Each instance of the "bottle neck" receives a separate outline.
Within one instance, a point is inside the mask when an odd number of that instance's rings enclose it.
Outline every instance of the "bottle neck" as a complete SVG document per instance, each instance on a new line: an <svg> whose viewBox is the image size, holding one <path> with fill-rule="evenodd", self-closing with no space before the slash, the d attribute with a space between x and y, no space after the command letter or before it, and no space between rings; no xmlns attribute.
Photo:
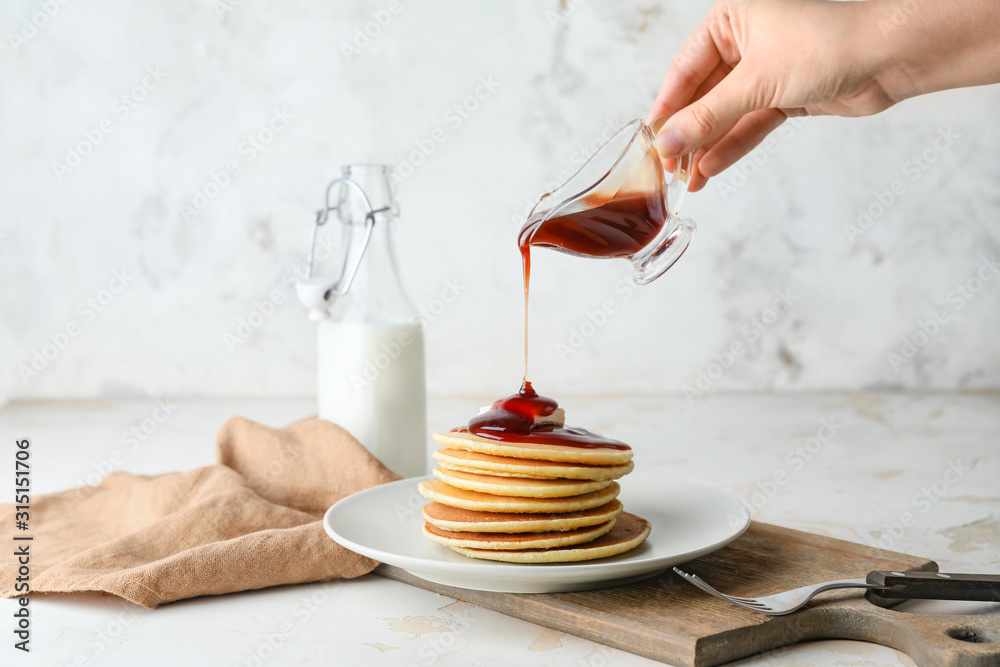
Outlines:
<svg viewBox="0 0 1000 667"><path fill-rule="evenodd" d="M419 320L419 315L406 293L399 273L395 250L395 217L381 212L376 215L369 241L363 255L353 282L347 294L336 298L330 312L333 319L347 322L398 323ZM350 234L364 235L364 225L345 225L345 243L349 248Z"/></svg>

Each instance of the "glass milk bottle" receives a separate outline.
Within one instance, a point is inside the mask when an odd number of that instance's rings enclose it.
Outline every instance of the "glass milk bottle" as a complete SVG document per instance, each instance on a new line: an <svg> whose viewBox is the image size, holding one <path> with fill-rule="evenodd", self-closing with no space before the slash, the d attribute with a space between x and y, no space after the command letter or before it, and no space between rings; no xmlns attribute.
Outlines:
<svg viewBox="0 0 1000 667"><path fill-rule="evenodd" d="M394 237L398 207L392 185L390 166L364 164L343 166L343 177L332 182L327 190L327 208L319 212L313 234L314 246L317 228L326 223L329 212L335 211L342 226L343 271L338 279L313 278L311 250L306 280L297 284L297 293L310 311L310 318L318 321L318 417L337 423L348 431L389 468L408 478L426 473L426 415L424 342L421 318L404 291L395 256ZM339 188L336 204L331 206L330 197L335 188Z"/></svg>

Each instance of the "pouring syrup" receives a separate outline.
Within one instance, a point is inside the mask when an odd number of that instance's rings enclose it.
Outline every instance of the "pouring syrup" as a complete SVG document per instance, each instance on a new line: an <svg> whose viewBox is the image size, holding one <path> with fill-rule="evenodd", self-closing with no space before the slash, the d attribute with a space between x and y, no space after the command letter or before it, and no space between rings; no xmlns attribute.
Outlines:
<svg viewBox="0 0 1000 667"><path fill-rule="evenodd" d="M586 208L546 219L541 215L528 219L518 236L518 243L522 259L525 305L525 371L520 392L496 401L489 410L469 421L467 427L458 429L485 438L503 441L531 442L589 448L631 449L627 444L579 428L549 424L536 425L537 418L552 415L558 407L557 401L537 394L527 379L528 357L528 305L529 301L532 246L547 247L578 256L605 258L628 257L636 254L656 238L668 217L665 201L658 192L609 198L606 202L585 197Z"/></svg>

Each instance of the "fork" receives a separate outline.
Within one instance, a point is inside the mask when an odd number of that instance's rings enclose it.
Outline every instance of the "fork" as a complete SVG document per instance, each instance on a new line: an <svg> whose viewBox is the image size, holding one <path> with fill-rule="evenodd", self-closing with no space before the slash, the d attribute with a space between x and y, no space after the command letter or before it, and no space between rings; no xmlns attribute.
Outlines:
<svg viewBox="0 0 1000 667"><path fill-rule="evenodd" d="M803 607L812 597L821 592L834 589L845 588L877 588L875 584L870 584L864 579L850 579L826 582L821 584L809 585L772 595L754 598L750 597L739 597L723 594L696 575L687 573L674 566L673 571L686 580L709 594L728 601L742 608L770 615L783 615L791 613Z"/></svg>
<svg viewBox="0 0 1000 667"><path fill-rule="evenodd" d="M771 615L785 615L800 609L817 594L829 590L845 588L877 589L880 596L888 598L972 600L1000 601L1000 575L978 574L949 574L934 572L892 572L874 571L869 574L867 579L845 579L804 586L768 596L756 597L739 597L723 594L696 575L687 573L674 566L673 571L687 581L708 593L745 609Z"/></svg>

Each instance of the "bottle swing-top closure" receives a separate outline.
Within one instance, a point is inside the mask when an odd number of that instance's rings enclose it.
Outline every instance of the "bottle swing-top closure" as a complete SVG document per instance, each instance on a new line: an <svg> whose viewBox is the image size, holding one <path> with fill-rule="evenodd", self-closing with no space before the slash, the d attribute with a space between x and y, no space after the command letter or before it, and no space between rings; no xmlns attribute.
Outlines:
<svg viewBox="0 0 1000 667"><path fill-rule="evenodd" d="M334 297L345 295L349 290L360 266L372 235L376 214L390 210L391 206L374 209L364 189L350 177L345 176L332 180L326 189L325 208L318 210L312 230L306 267L306 278L296 282L296 292L300 300L309 312L308 316L311 321L320 321L330 316L328 310ZM331 211L341 211L345 201L343 186L354 189L358 195L365 211L363 222L356 222L341 215L341 221L350 228L344 253L344 261L339 277L312 277L316 242L318 229L327 222ZM337 205L331 205L330 198L333 189L337 185L341 186L341 194ZM363 224L364 230L357 229Z"/></svg>

